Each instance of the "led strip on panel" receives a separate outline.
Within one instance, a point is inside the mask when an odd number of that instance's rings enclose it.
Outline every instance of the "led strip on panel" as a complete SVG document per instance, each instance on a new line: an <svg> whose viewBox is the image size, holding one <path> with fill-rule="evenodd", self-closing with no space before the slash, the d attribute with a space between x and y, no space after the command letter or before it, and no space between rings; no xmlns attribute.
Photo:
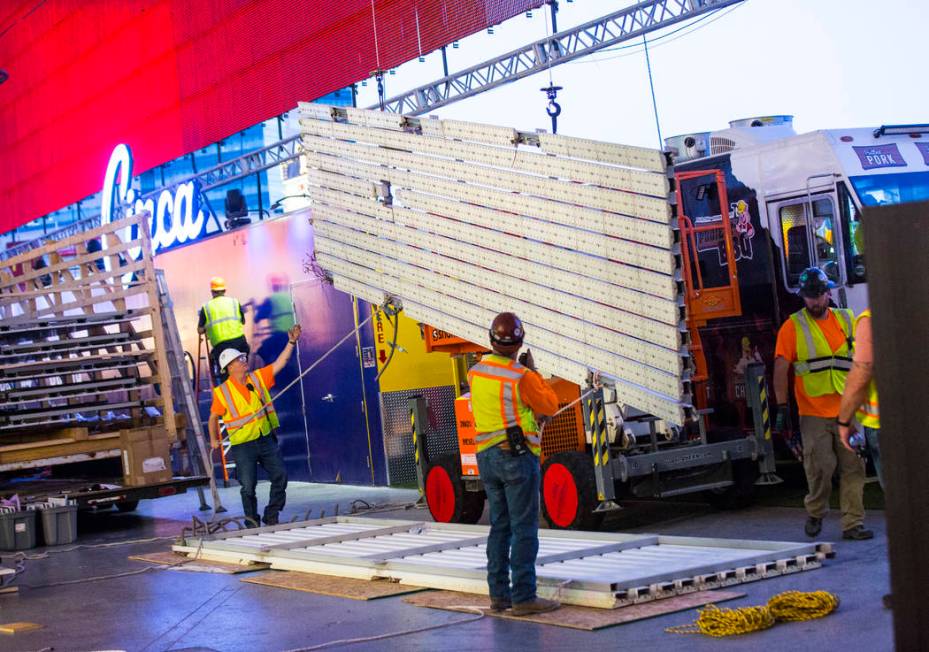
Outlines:
<svg viewBox="0 0 929 652"><path fill-rule="evenodd" d="M323 170L310 169L306 172L308 185L320 186L353 194L365 197L376 197L376 193L371 182L352 178L337 174L330 173Z"/></svg>
<svg viewBox="0 0 929 652"><path fill-rule="evenodd" d="M616 190L666 198L670 189L668 177L663 174L548 155L523 146L511 145L507 148L434 138L403 132L374 131L337 123L319 128L312 124L308 125L303 136L303 145L308 149L367 159L377 158L382 163L390 163L387 157L391 154L427 155L431 158L422 157L415 166L432 165L441 157L543 176L547 178L556 177L576 182L591 184ZM397 157L396 164L410 168L409 159Z"/></svg>
<svg viewBox="0 0 929 652"><path fill-rule="evenodd" d="M670 220L670 207L666 199L541 177L495 168L437 158L427 158L404 152L384 150L378 153L370 152L360 156L386 157L386 164L426 174L444 175L453 179L496 188L518 189L522 192L539 197L640 217L665 224Z"/></svg>
<svg viewBox="0 0 929 652"><path fill-rule="evenodd" d="M684 423L684 407L676 400L617 378L618 398L623 405L629 405L675 424ZM468 322L414 300L404 299L404 311L410 318L428 323L433 326L459 335L470 341L481 342L486 334L486 326ZM544 349L543 338L537 344L533 336L527 335L526 345L533 348L536 364L543 373L555 375L582 385L586 382L587 366L581 363L563 358ZM360 281L339 275L334 280L334 286L338 289L362 298L374 304L379 304L384 298L384 292Z"/></svg>
<svg viewBox="0 0 929 652"><path fill-rule="evenodd" d="M540 133L538 136L542 151L547 153L600 162L640 168L662 173L666 173L668 164L661 151L645 148L628 146L587 139L559 135Z"/></svg>
<svg viewBox="0 0 929 652"><path fill-rule="evenodd" d="M564 226L511 214L505 214L492 209L472 206L438 197L398 190L397 195L406 206L452 218L456 226L463 223L485 229L491 229L509 234L518 234L523 237L597 256L623 261L623 263L670 274L675 270L674 256L668 250L610 237L603 234Z"/></svg>
<svg viewBox="0 0 929 652"><path fill-rule="evenodd" d="M343 109L351 123L365 126L371 128L397 130L403 129L408 124L406 116L392 113L373 111L348 107Z"/></svg>
<svg viewBox="0 0 929 652"><path fill-rule="evenodd" d="M489 310L503 300L510 301L527 322L537 323L552 331L578 333L577 319L558 311L558 307L541 306L517 299L499 296L492 288L467 285L455 279L445 278L439 271L423 268L415 274L408 273L423 285L436 287L444 283L444 291L453 295L462 297ZM623 335L592 323L581 321L579 334L582 341L598 346L606 345L610 348L622 352L622 357L671 373L681 374L680 351L662 349L656 345ZM319 232L321 239L320 252L338 257L350 263L366 266L372 269L397 276L402 276L401 267L394 260L383 256L381 251L371 251L366 247L378 247L378 240L342 229L320 225ZM410 255L406 252L397 252L403 263L407 257L414 259L407 265L418 265L426 255L422 253ZM639 345L647 349L647 353L636 356ZM344 247L342 243L347 243L355 248Z"/></svg>
<svg viewBox="0 0 929 652"><path fill-rule="evenodd" d="M477 189L483 203L489 205L485 210L494 212L501 220L524 216L568 227L572 227L657 247L668 249L674 244L672 231L666 225L580 206L513 194L508 192L491 195L484 189ZM350 172L356 175L361 174L368 178L380 177L385 173L383 169L366 165L357 169L357 162L323 156L315 150L307 156L307 164L345 174ZM436 201L438 206L443 199L411 190L397 188L394 197L409 206L422 206L423 201ZM337 147L330 154L342 154Z"/></svg>
<svg viewBox="0 0 929 652"><path fill-rule="evenodd" d="M664 275L609 261L599 261L588 256L579 257L570 253L560 252L568 269L575 270L580 267L579 275L600 278L605 281L632 290L652 294L677 302L678 296L677 282L669 275ZM328 203L349 203L353 211L372 212L372 206L379 206L382 211L390 211L368 199L343 196L341 200L330 191L323 189L313 195L321 201ZM548 265L552 264L553 247L537 249L537 255ZM672 257L668 262L669 267L675 265Z"/></svg>
<svg viewBox="0 0 929 652"><path fill-rule="evenodd" d="M617 387L621 403L628 404L674 423L682 423L683 408L674 398L627 381L617 377ZM450 322L449 311L453 309L447 302L435 300L430 294L421 291L410 284L400 284L396 287L400 292L415 298L404 300L404 309L411 318L424 321L437 328L463 334L463 329ZM587 368L584 364L558 356L541 347L543 342L550 347L552 337L538 331L539 344L534 342L534 338L527 335L526 344L533 349L540 370L583 384L586 380ZM472 323L471 333L464 335L473 341L480 341L486 328ZM438 304L445 311L432 308L424 311L425 306L434 306ZM493 313L488 311L486 315L478 314L489 317L483 322L489 321Z"/></svg>
<svg viewBox="0 0 929 652"><path fill-rule="evenodd" d="M670 394L680 391L679 368L670 373L602 349L610 334L600 329L585 329L571 337L559 334L559 325L553 311L529 309L526 303L424 269L408 266L403 269L392 262L376 270L362 267L363 259L344 261L324 256L319 261L341 274L354 277L369 284L380 274L386 288L399 293L403 297L420 295L420 301L437 303L455 314L467 314L476 307L484 309L474 315L478 317L496 314L500 305L515 310L523 309L522 317L525 322L546 330L546 340L573 359L579 360L593 357L600 369L617 373L620 377L637 378L639 383L661 393Z"/></svg>
<svg viewBox="0 0 929 652"><path fill-rule="evenodd" d="M493 212L501 222L507 222L508 228L500 229L510 231L521 219L540 220L568 228L574 228L619 238L629 241L669 249L674 245L673 235L666 225L578 206L506 193L500 193L493 196L484 195L484 209ZM426 201L436 202L436 206L458 203L451 200L409 189L397 189L395 196L405 206L422 208Z"/></svg>
<svg viewBox="0 0 929 652"><path fill-rule="evenodd" d="M608 204L600 188L570 184L597 193L574 192L570 199L585 205L571 207L566 196L557 194L558 183L508 170L494 170L494 179L471 162L429 160L404 152L383 152L373 147L317 142L309 147L308 164L329 174L320 175L321 249L338 257L322 259L374 301L378 290L400 295L409 311L428 310L430 324L455 332L445 324L456 314L468 324L469 337L480 338L489 318L507 304L524 314L527 327L540 331L539 358L553 357L551 363L582 383L588 367L599 369L619 381L621 401L676 423L682 420L686 373L682 368L678 268L669 208L660 198L664 211L658 219L648 206ZM549 141L548 147L562 156L577 157L584 146L599 160L615 165L651 166L636 148L601 147L576 140ZM647 323L669 322L660 330L637 329L649 342L604 326L616 310L630 318L618 305L652 316L637 315ZM642 217L659 227L645 238L660 247L643 246L616 253L618 242L605 233L633 234ZM470 220L458 201L471 201L485 207L488 193L502 203L503 196L528 189L542 197L515 195L507 199L518 222L502 208L489 206ZM570 177L599 174L589 161L560 159L555 173ZM537 160L513 147L519 132L502 129L495 144L527 159L531 174L538 174ZM512 258L521 266L548 270L546 285L503 275L518 268ZM395 146L411 137L401 129L412 127L398 121L378 126L378 139L390 132ZM374 202L380 181L389 181L395 204L390 208ZM462 155L468 148L453 142L445 149L430 141L429 152L445 156ZM558 217L554 220L526 216L522 206L533 203ZM661 272L613 262L597 254L613 255L625 262L632 256L642 266L660 266ZM448 137L446 130L427 121L423 133ZM481 127L469 124L463 139L482 138ZM322 136L345 138L344 124L328 123L336 127ZM492 282L507 282L509 292L519 298L493 292ZM420 198L416 210L404 207L405 193ZM563 269L560 280L552 282L552 264ZM586 222L573 217L576 211L588 211ZM482 239L492 239L495 249L482 248ZM586 296L570 298L569 290L582 291ZM543 304L561 300L563 310ZM672 345L664 354L656 340ZM560 361L547 347L567 355ZM394 166L425 170L421 173L398 169ZM522 237L506 233L515 226ZM655 247L657 255L639 253ZM337 240L327 241L327 228ZM358 196L344 196L343 188ZM499 191L476 184L505 188ZM433 203L423 207L423 197ZM471 185L459 181L464 175Z"/></svg>
<svg viewBox="0 0 929 652"><path fill-rule="evenodd" d="M365 240L361 234L354 232L350 234L357 246L382 255L409 257L411 262L427 260L431 256L446 256L437 261L436 268L443 271L454 269L457 276L479 287L502 287L520 279L503 277L499 270L514 272L525 271L525 265L509 256L488 251L470 258L482 267L477 269L454 259L463 257L461 245L450 238L436 238L423 231L420 224L391 232L392 225L364 215L320 205L316 207L314 220L326 219L341 226L366 232L375 236ZM595 320L605 327L630 335L640 340L646 335L651 342L662 344L678 355L680 348L680 322L672 319L665 328L654 322L635 318L618 308L615 299L604 305L572 295L579 288L570 280L560 285L565 295L540 285L524 286L539 303L545 298L549 307L560 312L566 312L581 320ZM392 240L425 251L395 249L385 253ZM548 268L544 278L550 282L557 280L561 275ZM671 316L678 316L676 304L664 302L671 310ZM378 240L376 236L391 238ZM527 275L527 280L534 280Z"/></svg>
<svg viewBox="0 0 929 652"><path fill-rule="evenodd" d="M650 341L659 343L676 352L680 349L680 323L676 321L666 324L636 316L610 305L605 306L587 301L572 302L562 295L558 297L560 301L552 301L552 308L556 310L560 307L582 320L600 316L600 322L607 322L611 329L642 339L647 337ZM481 286L489 285L488 279L499 279L501 284L512 283L512 279L504 279L494 270L499 268L496 264L512 263L512 257L487 251L481 263L484 269L473 270L471 275L466 276L460 266L456 268L459 276ZM320 206L321 214L346 227L359 229L371 232L377 228L373 221L365 222L363 216L335 211ZM435 251L439 243L427 234L409 228L393 233L393 238L401 243ZM439 264L435 264L436 269L445 270L455 267L455 260L445 259ZM545 296L543 288L534 287L536 296ZM570 282L561 285L568 293L572 290ZM408 257L404 252L396 252L401 256ZM374 235L384 235L381 230ZM549 294L550 299L556 298Z"/></svg>
<svg viewBox="0 0 929 652"><path fill-rule="evenodd" d="M313 121L332 121L335 113L335 107L329 105L303 102L299 102L298 107L302 117L311 119Z"/></svg>
<svg viewBox="0 0 929 652"><path fill-rule="evenodd" d="M326 154L314 150L305 154L307 165L357 177L362 177L374 180L390 177L392 183L406 186L410 193L422 189L434 193L438 193L490 208L593 231L635 242L666 248L672 247L674 243L673 231L668 228L667 221L656 222L570 203L561 202L459 183L455 181L395 170L389 172L378 164L362 163L356 160ZM334 147L331 154L341 154L341 147ZM365 154L374 158L380 155Z"/></svg>
<svg viewBox="0 0 929 652"><path fill-rule="evenodd" d="M511 237L495 236L493 242L488 242L486 237L475 236L469 229L462 229L458 234L458 240L477 245L494 244L493 253L524 258L534 262L543 261L570 271L576 271L572 266L578 254L557 249ZM421 230L426 230L452 239L457 234L453 231L441 233L439 227L445 225L431 216L404 210L395 209L396 223L402 225ZM624 332L649 331L654 327L653 320L635 315L630 312L625 319L624 328L616 327ZM591 263L583 260L585 270ZM619 303L617 307L624 308L623 304ZM674 310L676 315L676 306L671 304ZM677 327L677 319L672 324Z"/></svg>

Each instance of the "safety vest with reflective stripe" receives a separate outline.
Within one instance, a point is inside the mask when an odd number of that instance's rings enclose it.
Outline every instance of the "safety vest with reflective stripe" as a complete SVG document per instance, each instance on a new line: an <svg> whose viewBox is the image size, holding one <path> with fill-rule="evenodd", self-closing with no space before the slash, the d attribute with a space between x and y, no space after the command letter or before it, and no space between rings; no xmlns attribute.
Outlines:
<svg viewBox="0 0 929 652"><path fill-rule="evenodd" d="M239 302L234 298L218 295L205 304L203 308L206 320L205 328L210 344L215 347L218 343L240 337L244 334L244 328L241 319L241 310Z"/></svg>
<svg viewBox="0 0 929 652"><path fill-rule="evenodd" d="M875 382L873 376L868 387L868 394L866 400L860 407L856 413L856 416L861 425L873 429L879 429L880 425L878 396ZM871 317L870 309L866 309L857 318L855 324L856 330L861 319Z"/></svg>
<svg viewBox="0 0 929 652"><path fill-rule="evenodd" d="M225 409L225 413L222 418L227 430L231 444L236 445L257 439L280 425L268 389L262 380L260 374L251 371L247 376L246 383L251 383L257 391L249 391L247 400L228 380L212 390Z"/></svg>
<svg viewBox="0 0 929 652"><path fill-rule="evenodd" d="M795 326L797 341L797 360L794 364L795 375L799 378L805 392L810 398L832 394L841 394L844 390L847 374L852 365L853 314L850 310L830 308L846 337L839 349L833 352L825 336L819 326L805 308L791 315Z"/></svg>
<svg viewBox="0 0 929 652"><path fill-rule="evenodd" d="M295 320L292 302L290 294L285 292L276 292L269 297L271 309L270 322L271 329L276 332L288 332L295 324Z"/></svg>
<svg viewBox="0 0 929 652"><path fill-rule="evenodd" d="M541 450L537 425L532 410L520 399L519 382L528 371L526 367L506 357L492 354L486 356L468 372L476 434L476 449L479 453L499 444L507 439L506 428L516 425L521 427L530 449L535 455L539 455Z"/></svg>

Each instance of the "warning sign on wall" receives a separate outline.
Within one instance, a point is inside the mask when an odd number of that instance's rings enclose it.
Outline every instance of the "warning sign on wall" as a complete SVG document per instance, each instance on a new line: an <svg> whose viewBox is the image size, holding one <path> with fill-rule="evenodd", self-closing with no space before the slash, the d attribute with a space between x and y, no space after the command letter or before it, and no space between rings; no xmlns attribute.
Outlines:
<svg viewBox="0 0 929 652"><path fill-rule="evenodd" d="M427 353L420 324L401 313L398 317L397 349L387 369L380 378L380 390L383 392L425 388L453 384L452 363L448 355L443 353ZM374 309L373 325L375 348L374 354L379 373L383 368L390 357L391 345L394 339L394 331L392 323L380 309Z"/></svg>

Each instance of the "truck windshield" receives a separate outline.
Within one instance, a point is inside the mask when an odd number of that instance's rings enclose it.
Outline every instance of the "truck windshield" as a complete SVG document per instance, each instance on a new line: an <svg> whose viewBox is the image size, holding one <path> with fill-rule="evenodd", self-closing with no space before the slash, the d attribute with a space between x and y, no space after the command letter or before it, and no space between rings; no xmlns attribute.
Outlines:
<svg viewBox="0 0 929 652"><path fill-rule="evenodd" d="M863 206L874 206L923 201L929 200L929 172L903 173L849 177L860 199Z"/></svg>

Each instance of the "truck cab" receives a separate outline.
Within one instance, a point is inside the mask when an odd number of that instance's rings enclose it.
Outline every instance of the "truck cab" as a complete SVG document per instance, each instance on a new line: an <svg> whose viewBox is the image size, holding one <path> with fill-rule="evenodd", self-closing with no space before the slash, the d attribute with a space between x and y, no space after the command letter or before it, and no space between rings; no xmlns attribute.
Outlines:
<svg viewBox="0 0 929 652"><path fill-rule="evenodd" d="M709 426L751 426L745 404L744 367L750 362L763 362L771 374L776 334L780 324L803 305L796 294L800 273L809 266L820 266L838 286L832 296L837 306L850 308L857 314L867 306L867 270L860 221L862 207L929 199L929 125L823 130L797 135L790 116L781 115L732 121L728 129L667 138L679 182L679 211L693 227L720 224L724 212L712 177L692 176L694 171L718 171L724 174L731 248L736 270L731 272L722 230L703 229L683 243L692 255L688 274L706 289L731 284L738 289L740 309L718 319L707 319L691 325L698 354L705 356L705 378L696 384L695 401L698 407L712 409Z"/></svg>

